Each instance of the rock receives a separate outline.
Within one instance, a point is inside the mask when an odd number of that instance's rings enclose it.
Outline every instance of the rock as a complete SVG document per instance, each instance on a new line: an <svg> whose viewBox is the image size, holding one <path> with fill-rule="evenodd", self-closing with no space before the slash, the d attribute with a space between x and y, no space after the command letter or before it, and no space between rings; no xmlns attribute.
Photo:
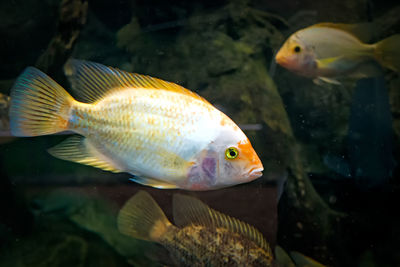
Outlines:
<svg viewBox="0 0 400 267"><path fill-rule="evenodd" d="M36 62L35 66L49 75L54 77L54 74L61 72L62 67L71 54L77 39L83 26L86 22L88 3L86 0L63 0L60 5L59 13L59 17L57 25L57 30L55 34L52 38L47 48L40 56Z"/></svg>
<svg viewBox="0 0 400 267"><path fill-rule="evenodd" d="M15 1L1 1L0 6L0 14L2 21L0 28L0 34L2 37L2 46L0 50L0 58L3 60L0 68L0 80L15 78L27 65L34 65L42 49L46 47L56 29L56 25L59 0L39 1L29 1L17 0Z"/></svg>
<svg viewBox="0 0 400 267"><path fill-rule="evenodd" d="M33 233L22 238L13 238L13 241L7 244L7 249L2 248L2 252L7 251L7 253L0 253L0 266L16 266L20 267L37 266L45 267L90 266L128 266L128 264L108 246L97 237L86 233L73 225L62 220L62 217L50 216L47 215L40 218L36 225Z"/></svg>
<svg viewBox="0 0 400 267"><path fill-rule="evenodd" d="M116 220L118 208L114 207L108 202L96 196L87 197L81 194L65 190L57 190L47 194L43 194L39 197L35 198L32 203L35 209L32 211L38 216L52 216L58 218L64 218L81 229L92 233L100 238L109 245L112 249L116 253L132 262L142 265L152 264L152 260L146 257L146 251L154 251L155 245L153 244L134 239L124 235L119 232L116 225Z"/></svg>

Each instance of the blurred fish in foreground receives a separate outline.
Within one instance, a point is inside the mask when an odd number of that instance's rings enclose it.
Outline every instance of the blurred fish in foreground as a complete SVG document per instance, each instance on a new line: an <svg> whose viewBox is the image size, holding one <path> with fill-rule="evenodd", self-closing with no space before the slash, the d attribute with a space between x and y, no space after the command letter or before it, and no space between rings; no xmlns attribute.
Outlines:
<svg viewBox="0 0 400 267"><path fill-rule="evenodd" d="M171 224L154 199L146 191L141 191L128 200L118 215L118 228L124 234L140 239L160 243L170 252L171 259L179 266L273 266L273 256L269 245L260 232L248 224L236 219L211 209L199 200L188 196L175 194L173 198L173 213L175 225Z"/></svg>
<svg viewBox="0 0 400 267"><path fill-rule="evenodd" d="M276 246L275 249L275 254L277 263L277 267L322 267L326 266L298 252L290 252L290 257L280 246Z"/></svg>
<svg viewBox="0 0 400 267"><path fill-rule="evenodd" d="M361 40L369 40L373 31L372 24L357 24L353 25L347 24L323 23L319 23L293 33L285 42L276 55L276 62L291 71L303 76L314 78L316 82L323 81L331 83L340 83L335 79L345 76L360 78L370 77L380 73L379 69L375 68L377 63L396 72L400 72L400 34L396 34L374 44L367 44Z"/></svg>
<svg viewBox="0 0 400 267"><path fill-rule="evenodd" d="M324 266L298 252L291 253L291 259L280 247L276 247L276 260L273 260L272 252L268 243L260 232L251 225L212 209L199 200L193 197L177 194L173 195L173 208L174 226L168 219L153 198L146 191L141 191L126 202L120 211L117 221L118 227L121 233L138 239L160 243L169 251L171 259L178 266L273 266L282 267L286 266L319 267Z"/></svg>
<svg viewBox="0 0 400 267"><path fill-rule="evenodd" d="M132 174L135 182L158 188L180 188L190 190L210 190L251 181L262 175L263 167L248 138L232 120L198 95L176 84L143 75L135 74L104 66L100 64L76 60L71 60L66 64L65 71L75 92L83 102L76 101L56 82L36 68L29 67L19 77L11 91L10 122L11 131L14 136L36 136L69 131L81 134L68 139L48 151L55 157L115 172L127 172Z"/></svg>

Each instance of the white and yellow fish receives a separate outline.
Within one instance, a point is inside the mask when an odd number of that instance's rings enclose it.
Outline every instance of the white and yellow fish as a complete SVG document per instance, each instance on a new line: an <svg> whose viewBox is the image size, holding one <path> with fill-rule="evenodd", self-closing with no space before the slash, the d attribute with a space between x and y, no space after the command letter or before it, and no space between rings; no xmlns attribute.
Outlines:
<svg viewBox="0 0 400 267"><path fill-rule="evenodd" d="M278 52L275 58L277 63L289 70L300 75L333 83L339 83L336 79L345 76L351 76L360 78L374 76L380 70L376 67L376 63L397 72L400 72L400 34L394 35L374 44L368 44L361 41L360 38L366 39L371 29L371 24L360 24L356 25L328 23L320 23L300 30L292 34L283 45Z"/></svg>
<svg viewBox="0 0 400 267"><path fill-rule="evenodd" d="M11 92L10 122L12 134L16 136L36 136L56 133L63 131L70 131L80 134L70 138L48 151L58 158L92 166L114 172L127 172L134 175L133 181L157 188L180 188L190 190L211 190L251 181L262 175L263 167L249 140L233 121L200 96L176 84L147 76L125 72L114 68L106 67L100 64L75 60L70 60L66 65L65 70L74 90L83 102L79 102L70 96L64 89L48 76L37 69L29 67L19 76Z"/></svg>

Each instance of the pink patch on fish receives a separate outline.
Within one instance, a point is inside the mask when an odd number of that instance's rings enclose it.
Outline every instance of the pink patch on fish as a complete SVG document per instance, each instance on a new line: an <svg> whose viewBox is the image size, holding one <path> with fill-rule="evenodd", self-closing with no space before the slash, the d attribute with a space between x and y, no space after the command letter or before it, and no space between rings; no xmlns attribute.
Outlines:
<svg viewBox="0 0 400 267"><path fill-rule="evenodd" d="M211 157L207 157L202 160L201 165L195 165L191 168L189 172L188 177L184 185L185 188L192 190L207 190L215 184L216 180L217 160Z"/></svg>

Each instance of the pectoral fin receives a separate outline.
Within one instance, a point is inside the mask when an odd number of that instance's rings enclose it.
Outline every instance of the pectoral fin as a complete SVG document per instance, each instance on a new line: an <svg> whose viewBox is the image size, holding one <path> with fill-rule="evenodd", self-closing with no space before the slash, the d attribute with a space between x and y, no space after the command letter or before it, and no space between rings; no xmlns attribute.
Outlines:
<svg viewBox="0 0 400 267"><path fill-rule="evenodd" d="M335 79L331 78L332 77L345 76L353 70L359 65L360 60L360 56L348 57L340 56L338 57L325 58L316 60L318 72L320 76L314 80L315 83L321 85L321 81L332 84L340 85L341 83Z"/></svg>
<svg viewBox="0 0 400 267"><path fill-rule="evenodd" d="M349 68L349 66L353 66L355 64L351 61L350 61L342 56L337 56L339 57L333 57L320 59L316 60L317 66L318 69L328 71L328 70L333 71L337 71L337 72L345 70Z"/></svg>
<svg viewBox="0 0 400 267"><path fill-rule="evenodd" d="M341 83L337 80L331 78L323 77L318 77L314 79L313 82L318 85L323 85L324 81L326 83L338 85L341 85Z"/></svg>

